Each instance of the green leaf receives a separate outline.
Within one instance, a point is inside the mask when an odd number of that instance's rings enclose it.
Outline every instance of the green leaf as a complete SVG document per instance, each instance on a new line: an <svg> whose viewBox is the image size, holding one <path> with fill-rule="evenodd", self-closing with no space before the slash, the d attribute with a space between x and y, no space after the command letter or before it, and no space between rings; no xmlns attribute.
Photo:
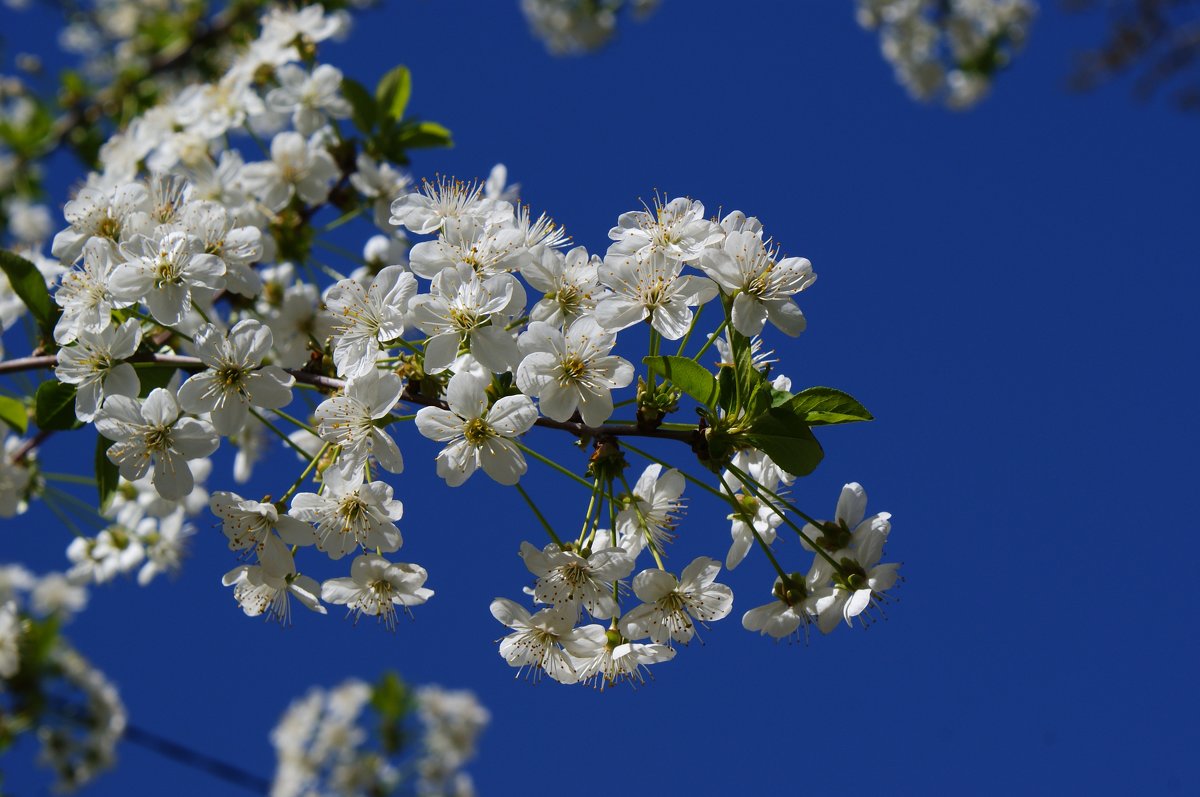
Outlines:
<svg viewBox="0 0 1200 797"><path fill-rule="evenodd" d="M361 83L344 77L341 86L342 94L351 105L352 113L351 118L356 127L363 133L369 133L375 125L378 117L378 106L375 99Z"/></svg>
<svg viewBox="0 0 1200 797"><path fill-rule="evenodd" d="M396 67L384 75L377 85L375 95L379 110L385 115L397 122L403 118L411 93L411 76L408 68L402 65Z"/></svg>
<svg viewBox="0 0 1200 797"><path fill-rule="evenodd" d="M0 420L22 435L26 432L28 423L28 414L24 403L17 399L5 396L0 396Z"/></svg>
<svg viewBox="0 0 1200 797"><path fill-rule="evenodd" d="M675 356L648 356L643 358L643 362L653 368L657 372L664 375L672 384L694 399L707 406L713 406L719 392L716 378L705 368L690 358Z"/></svg>
<svg viewBox="0 0 1200 797"><path fill-rule="evenodd" d="M440 147L453 147L451 132L443 126L435 122L417 122L404 125L399 132L398 142L401 147L406 149Z"/></svg>
<svg viewBox="0 0 1200 797"><path fill-rule="evenodd" d="M76 388L72 385L50 379L40 384L35 395L35 422L40 430L68 430L74 428L78 421L75 414L75 402Z"/></svg>
<svg viewBox="0 0 1200 797"><path fill-rule="evenodd" d="M108 502L116 491L119 483L119 469L107 456L108 449L114 442L102 436L98 436L96 446L94 462L96 478L99 496L99 507L102 511L107 508Z"/></svg>
<svg viewBox="0 0 1200 797"><path fill-rule="evenodd" d="M802 391L791 398L785 405L809 425L829 425L873 420L871 413L860 403L847 393L829 387L813 387Z"/></svg>
<svg viewBox="0 0 1200 797"><path fill-rule="evenodd" d="M31 262L9 251L0 251L0 266L7 277L13 290L29 310L44 335L48 338L52 336L54 326L58 313L58 308L53 302L47 290L44 277Z"/></svg>
<svg viewBox="0 0 1200 797"><path fill-rule="evenodd" d="M139 393L139 398L146 398L154 388L166 388L178 368L174 366L158 365L135 368L138 377L140 386Z"/></svg>
<svg viewBox="0 0 1200 797"><path fill-rule="evenodd" d="M787 407L769 409L754 421L747 435L750 441L787 472L797 476L807 475L815 469L823 457L823 450L805 422Z"/></svg>

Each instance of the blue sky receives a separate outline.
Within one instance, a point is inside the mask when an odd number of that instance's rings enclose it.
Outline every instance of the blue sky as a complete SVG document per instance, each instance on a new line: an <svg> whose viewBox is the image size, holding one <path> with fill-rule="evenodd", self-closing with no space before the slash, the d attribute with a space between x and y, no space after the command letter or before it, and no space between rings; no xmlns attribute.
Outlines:
<svg viewBox="0 0 1200 797"><path fill-rule="evenodd" d="M349 43L329 49L327 58L367 84L400 61L414 71L412 110L454 130L456 149L418 155L413 172L481 176L502 160L535 210L547 210L588 250L602 251L615 218L658 190L757 215L788 253L811 258L820 280L801 299L810 329L796 341L774 340L784 370L800 385L830 385L850 391L875 413L876 423L825 430L826 461L793 492L810 514L829 516L842 483L857 479L894 522L888 553L906 577L886 622L797 645L777 644L741 629L740 613L769 599L771 572L759 557L723 578L735 591L735 610L638 690L597 691L517 681L494 649L502 630L486 610L494 595L518 597L528 575L516 553L520 540L541 538L516 494L478 478L451 492L432 475L433 444L406 433L407 472L394 483L405 506L403 559L426 565L436 597L393 635L371 624L300 615L287 631L243 617L219 579L234 563L222 535L201 516L192 555L178 581L100 588L70 631L82 651L119 683L135 723L268 776L274 763L266 734L289 700L309 686L396 668L413 681L474 688L495 715L472 771L484 795L560 789L587 797L620 788L698 794L859 791L894 794L1193 793L1200 785L1194 753L1198 640L1188 536L1198 531L1186 496L1196 448L1193 305L1199 289L1197 119L1133 101L1121 83L1084 96L1064 90L1073 54L1102 36L1101 20L1043 8L1028 47L979 108L963 115L911 103L845 3L730 3L670 0L648 22L624 25L613 47L587 59L553 60L526 33L515 2L395 2L361 17ZM89 793L213 795L221 785L124 745L121 765ZM11 558L60 569L69 534L37 509L2 529ZM690 490L691 507L670 561L725 551L729 527L706 497ZM527 485L555 517L576 519L583 507L573 488L533 465ZM27 746L2 764L15 794L40 794ZM43 454L58 469L92 445L59 435ZM278 490L265 475L243 494ZM366 231L356 227L341 240L356 246Z"/></svg>

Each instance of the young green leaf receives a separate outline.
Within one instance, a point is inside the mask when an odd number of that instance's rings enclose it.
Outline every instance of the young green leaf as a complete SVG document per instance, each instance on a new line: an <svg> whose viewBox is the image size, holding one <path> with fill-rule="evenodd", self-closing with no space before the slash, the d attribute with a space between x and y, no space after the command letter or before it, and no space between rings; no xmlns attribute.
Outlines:
<svg viewBox="0 0 1200 797"><path fill-rule="evenodd" d="M406 149L440 147L453 147L451 132L443 126L435 122L417 122L403 126L398 137L399 145Z"/></svg>
<svg viewBox="0 0 1200 797"><path fill-rule="evenodd" d="M74 428L78 421L75 414L75 402L76 388L72 385L49 379L39 385L35 395L35 422L40 430L68 430Z"/></svg>
<svg viewBox="0 0 1200 797"><path fill-rule="evenodd" d="M873 420L871 413L860 403L847 393L829 387L813 387L804 390L793 396L786 405L790 410L805 420L808 425L829 425Z"/></svg>
<svg viewBox="0 0 1200 797"><path fill-rule="evenodd" d="M717 381L711 373L701 365L689 358L676 356L648 356L643 358L643 362L653 368L686 394L707 406L713 406L718 394Z"/></svg>
<svg viewBox="0 0 1200 797"><path fill-rule="evenodd" d="M823 450L805 422L787 407L771 408L754 420L747 435L750 441L787 472L797 476L807 475L815 469L823 457Z"/></svg>
<svg viewBox="0 0 1200 797"><path fill-rule="evenodd" d="M385 115L397 122L403 118L411 93L411 75L407 67L402 65L396 67L384 75L379 82L376 89L376 98L379 110Z"/></svg>
<svg viewBox="0 0 1200 797"><path fill-rule="evenodd" d="M361 132L369 134L375 125L378 117L378 106L375 99L362 84L349 78L343 78L341 86L342 93L346 100L350 103L352 111L351 117L354 124Z"/></svg>
<svg viewBox="0 0 1200 797"><path fill-rule="evenodd" d="M27 430L28 414L23 402L12 397L0 396L0 420L20 434L24 434Z"/></svg>
<svg viewBox="0 0 1200 797"><path fill-rule="evenodd" d="M33 263L9 251L0 251L0 267L6 275L14 293L21 299L37 323L44 336L50 337L57 319L58 309L51 299L46 287L45 279Z"/></svg>
<svg viewBox="0 0 1200 797"><path fill-rule="evenodd" d="M114 442L102 436L98 436L97 440L94 460L95 474L99 496L99 509L104 510L112 496L116 492L119 481L119 469L107 456L108 449Z"/></svg>

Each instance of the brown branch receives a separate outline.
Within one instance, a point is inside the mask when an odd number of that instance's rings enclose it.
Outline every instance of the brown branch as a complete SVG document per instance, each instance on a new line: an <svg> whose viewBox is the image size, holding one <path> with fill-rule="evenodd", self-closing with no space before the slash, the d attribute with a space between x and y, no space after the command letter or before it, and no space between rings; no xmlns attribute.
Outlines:
<svg viewBox="0 0 1200 797"><path fill-rule="evenodd" d="M625 436L669 439L691 444L700 432L696 430L643 429L633 425L605 424L598 427L589 427L580 420L558 421L545 417L539 417L534 425L568 432L579 438L589 437L599 439ZM151 354L132 357L129 362L152 363L176 367L186 371L200 371L207 367L199 358L181 355ZM57 363L56 355L43 355L0 362L0 374L52 369ZM331 391L344 389L346 381L300 369L283 369L298 381ZM411 392L407 386L400 400L404 402L447 409L447 404L439 399Z"/></svg>

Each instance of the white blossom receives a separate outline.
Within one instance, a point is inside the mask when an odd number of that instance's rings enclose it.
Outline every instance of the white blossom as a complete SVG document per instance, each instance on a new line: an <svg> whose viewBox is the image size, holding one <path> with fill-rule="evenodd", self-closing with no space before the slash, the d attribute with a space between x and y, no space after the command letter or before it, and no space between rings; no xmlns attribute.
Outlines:
<svg viewBox="0 0 1200 797"><path fill-rule="evenodd" d="M448 444L437 456L437 473L452 487L462 485L479 467L500 484L515 485L527 468L524 456L513 440L533 426L537 418L537 412L529 398L521 395L502 397L489 410L483 385L474 377L466 373L453 376L447 386L446 397L448 408L422 407L415 420L418 429L424 437Z"/></svg>
<svg viewBox="0 0 1200 797"><path fill-rule="evenodd" d="M191 492L195 480L185 461L209 456L217 449L219 440L212 427L204 421L180 416L180 407L174 395L166 389L156 387L143 402L121 395L107 397L95 419L96 428L103 436L115 442L107 449L107 457L118 466L121 476L131 481L141 478L154 463L154 487L164 498L179 499Z"/></svg>
<svg viewBox="0 0 1200 797"><path fill-rule="evenodd" d="M412 606L425 603L435 592L423 586L427 578L426 570L418 565L405 563L391 563L379 555L365 554L356 557L351 566L351 577L326 580L321 587L322 599L332 604L345 605L358 616L364 615L377 616L390 630L395 627L397 605L406 611Z"/></svg>
<svg viewBox="0 0 1200 797"><path fill-rule="evenodd" d="M62 348L59 352L55 375L62 382L76 386L75 408L78 419L89 423L93 420L106 395L121 395L136 398L141 387L134 366L124 361L134 354L141 342L142 334L139 322L131 318L118 327L109 326L97 334L83 329L79 333L74 346Z"/></svg>
<svg viewBox="0 0 1200 797"><path fill-rule="evenodd" d="M299 493L293 498L289 515L302 521L316 524L317 548L336 560L359 548L389 552L397 550L402 545L402 537L394 522L402 517L402 502L394 499L391 486L381 481L363 483L361 476L346 480L337 470L330 469L323 474L323 491L319 493Z"/></svg>

